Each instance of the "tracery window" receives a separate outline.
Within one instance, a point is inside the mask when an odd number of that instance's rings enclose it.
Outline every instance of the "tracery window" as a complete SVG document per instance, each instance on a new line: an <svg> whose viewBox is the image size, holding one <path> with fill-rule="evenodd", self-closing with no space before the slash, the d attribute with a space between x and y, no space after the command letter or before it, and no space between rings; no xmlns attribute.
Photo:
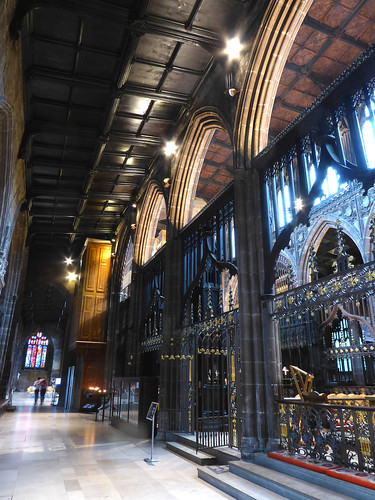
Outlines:
<svg viewBox="0 0 375 500"><path fill-rule="evenodd" d="M348 322L346 318L342 318L340 322L339 327L334 331L332 335L333 347L337 348L350 347L351 344L350 339L349 327ZM342 373L352 372L352 363L351 359L347 356L342 356L344 357L337 358L336 362L338 371Z"/></svg>
<svg viewBox="0 0 375 500"><path fill-rule="evenodd" d="M28 340L26 355L25 360L25 368L45 368L46 359L49 340L39 331L36 335L32 335Z"/></svg>

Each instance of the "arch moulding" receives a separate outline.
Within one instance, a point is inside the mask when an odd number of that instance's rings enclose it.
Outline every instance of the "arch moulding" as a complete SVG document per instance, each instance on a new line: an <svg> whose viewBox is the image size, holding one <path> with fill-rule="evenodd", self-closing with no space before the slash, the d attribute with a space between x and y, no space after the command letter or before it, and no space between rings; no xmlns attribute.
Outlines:
<svg viewBox="0 0 375 500"><path fill-rule="evenodd" d="M150 259L156 230L162 205L165 201L163 193L159 185L155 182L150 182L147 188L137 223L137 227L134 241L133 258L136 264L140 266L144 264Z"/></svg>
<svg viewBox="0 0 375 500"><path fill-rule="evenodd" d="M219 114L214 108L203 108L194 114L185 135L177 161L176 168L169 200L169 218L173 228L179 230L189 222L192 216L196 190L201 170L207 149L214 133L218 129L227 131L223 118Z"/></svg>
<svg viewBox="0 0 375 500"><path fill-rule="evenodd" d="M269 125L274 102L280 78L293 43L296 36L313 0L274 0L270 2L257 34L250 57L250 63L239 101L235 130L237 135L235 139L237 153L245 162L256 155L267 145Z"/></svg>

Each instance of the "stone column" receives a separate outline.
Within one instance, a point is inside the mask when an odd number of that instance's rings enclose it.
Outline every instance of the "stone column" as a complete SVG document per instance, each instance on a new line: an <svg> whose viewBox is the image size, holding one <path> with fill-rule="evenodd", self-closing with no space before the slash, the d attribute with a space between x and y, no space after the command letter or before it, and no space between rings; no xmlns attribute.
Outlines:
<svg viewBox="0 0 375 500"><path fill-rule="evenodd" d="M262 451L269 447L273 447L273 443L277 436L277 411L273 402L275 395L279 394L281 382L280 348L269 315L270 306L267 301L262 304L262 296L264 276L263 246L259 179L256 171L235 169L235 215L239 277L239 300L241 385L239 392L242 403L241 413L243 424L242 456L247 459L253 452Z"/></svg>

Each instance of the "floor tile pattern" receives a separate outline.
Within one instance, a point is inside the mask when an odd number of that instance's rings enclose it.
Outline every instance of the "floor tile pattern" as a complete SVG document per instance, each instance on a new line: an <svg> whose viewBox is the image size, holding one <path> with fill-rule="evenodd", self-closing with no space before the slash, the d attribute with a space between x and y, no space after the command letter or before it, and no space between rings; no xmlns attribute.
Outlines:
<svg viewBox="0 0 375 500"><path fill-rule="evenodd" d="M33 400L17 392L12 400L17 409L13 412L5 412L0 419L0 500L137 500L147 499L152 500L210 500L231 498L197 478L197 467L188 461L166 450L164 443L156 441L153 455L160 461L149 464L143 459L150 457L151 447L150 441L134 439L111 427L107 421L95 423L94 414L66 413L51 405L48 399L43 406L33 406Z"/></svg>

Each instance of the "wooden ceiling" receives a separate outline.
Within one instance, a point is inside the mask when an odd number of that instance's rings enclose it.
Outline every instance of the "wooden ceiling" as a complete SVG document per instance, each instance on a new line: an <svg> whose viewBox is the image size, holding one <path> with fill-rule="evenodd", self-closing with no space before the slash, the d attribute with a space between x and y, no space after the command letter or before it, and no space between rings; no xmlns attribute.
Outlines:
<svg viewBox="0 0 375 500"><path fill-rule="evenodd" d="M232 35L245 18L249 25L267 3L262 0L45 0L19 0L10 30L11 37L22 36L25 104L25 132L19 153L26 159L29 226L28 242L31 258L38 259L45 252L56 252L60 261L64 254L78 255L87 237L109 239L114 236L145 176L158 165L164 143L185 125L204 86L219 84L215 69L227 36ZM375 0L315 0L292 48L281 79L272 116L269 137L273 138L307 106L374 38ZM208 149L198 188L198 195L207 201L232 179L233 159L228 135L217 131ZM46 287L45 302L33 308L33 321L40 321L50 309L51 294L57 293L54 288ZM25 305L26 310L39 290L31 291L35 266L30 265ZM66 301L57 296L56 310Z"/></svg>
<svg viewBox="0 0 375 500"><path fill-rule="evenodd" d="M269 137L270 141L301 113L349 64L375 40L375 0L315 0L310 9L298 33L287 60L279 85L270 123Z"/></svg>

